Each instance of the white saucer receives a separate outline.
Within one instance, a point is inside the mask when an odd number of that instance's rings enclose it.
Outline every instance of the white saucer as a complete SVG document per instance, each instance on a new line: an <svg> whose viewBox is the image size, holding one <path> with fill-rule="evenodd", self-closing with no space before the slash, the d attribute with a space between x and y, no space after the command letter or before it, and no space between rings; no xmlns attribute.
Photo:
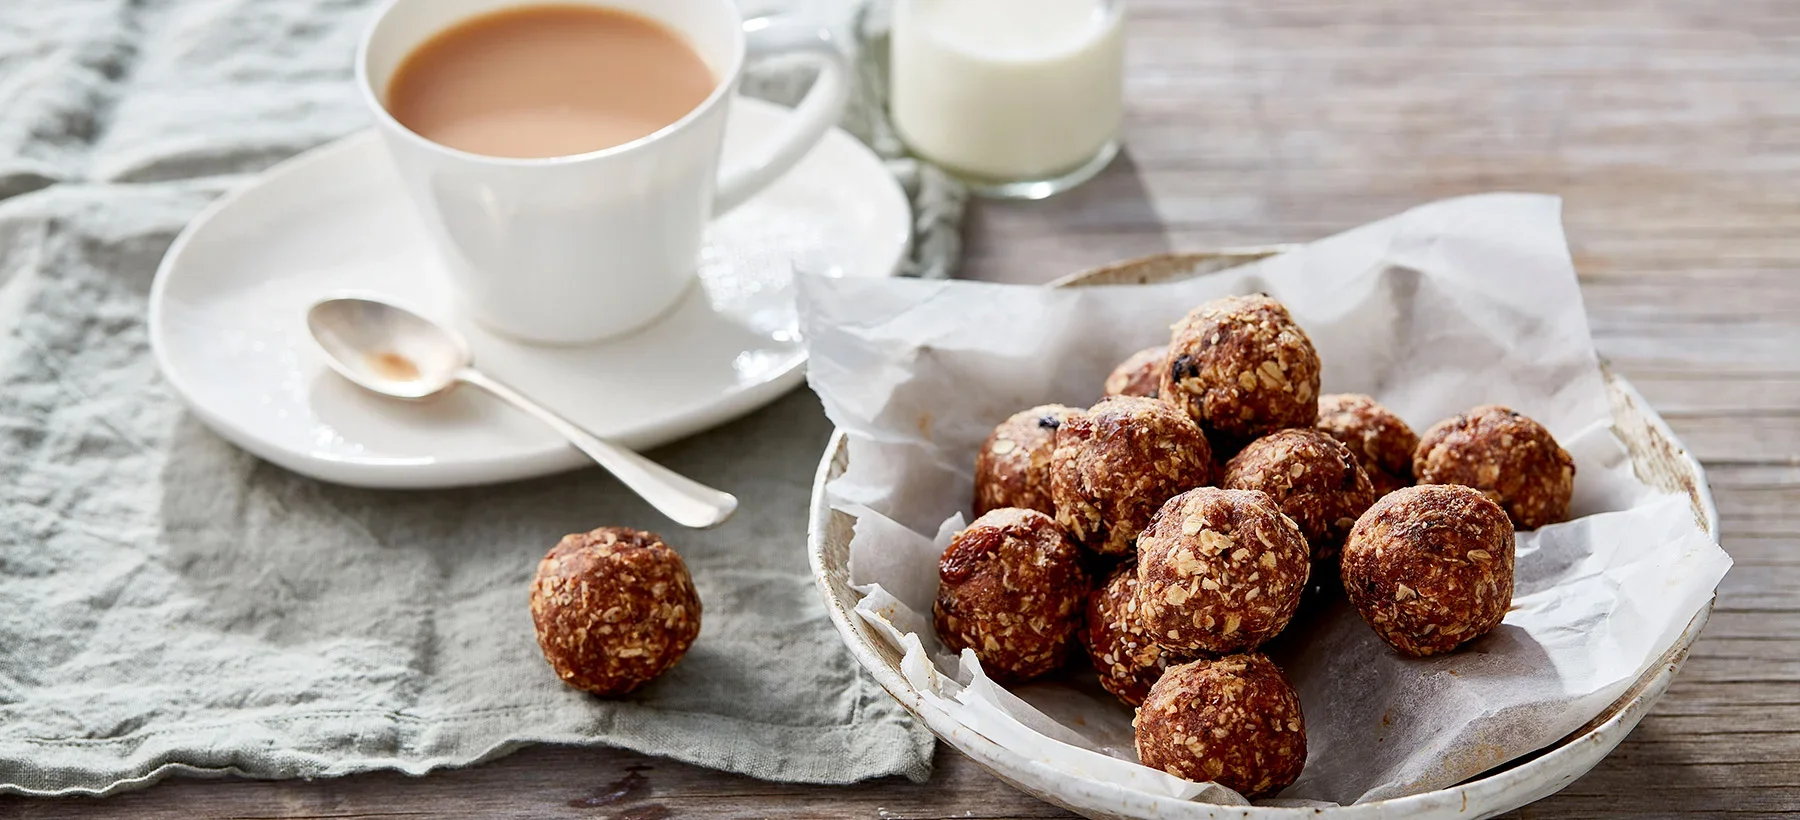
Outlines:
<svg viewBox="0 0 1800 820"><path fill-rule="evenodd" d="M745 414L795 387L803 378L804 352L798 337L791 287L792 270L870 277L891 276L907 249L910 215L907 199L879 159L851 136L835 130L783 180L710 228L700 267L700 283L668 317L630 336L580 348L541 348L497 337L451 315L452 299L435 257L374 133L363 132L295 157L209 207L181 233L161 263L150 297L148 325L155 357L164 375L196 415L233 443L278 465L322 480L369 487L420 488L488 483L548 474L584 464L584 457L539 423L474 390L460 390L426 403L409 403L368 395L329 372L305 335L302 312L323 295L347 291L380 294L456 325L468 336L479 366L603 436L635 448L653 447ZM767 142L790 114L786 108L742 98L734 103L725 152L726 168Z"/></svg>

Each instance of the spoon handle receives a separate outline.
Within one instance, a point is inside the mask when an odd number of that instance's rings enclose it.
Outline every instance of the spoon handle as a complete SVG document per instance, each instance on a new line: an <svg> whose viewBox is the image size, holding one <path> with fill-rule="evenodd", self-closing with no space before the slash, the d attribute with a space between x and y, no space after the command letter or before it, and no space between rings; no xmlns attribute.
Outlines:
<svg viewBox="0 0 1800 820"><path fill-rule="evenodd" d="M679 474L636 453L595 436L556 413L473 368L464 368L456 373L456 380L482 389L536 417L561 434L624 484L673 521L686 527L703 529L717 526L729 518L738 506L738 500L732 495L709 487Z"/></svg>

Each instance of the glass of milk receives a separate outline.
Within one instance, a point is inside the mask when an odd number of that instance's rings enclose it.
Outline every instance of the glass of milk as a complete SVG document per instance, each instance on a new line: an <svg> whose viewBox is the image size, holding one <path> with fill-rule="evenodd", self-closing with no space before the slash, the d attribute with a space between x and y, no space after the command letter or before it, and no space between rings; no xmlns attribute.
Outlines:
<svg viewBox="0 0 1800 820"><path fill-rule="evenodd" d="M1096 174L1116 156L1122 112L1124 0L896 0L890 40L890 110L896 128L912 152L967 180L978 194L1003 198L1038 199L1072 188Z"/></svg>

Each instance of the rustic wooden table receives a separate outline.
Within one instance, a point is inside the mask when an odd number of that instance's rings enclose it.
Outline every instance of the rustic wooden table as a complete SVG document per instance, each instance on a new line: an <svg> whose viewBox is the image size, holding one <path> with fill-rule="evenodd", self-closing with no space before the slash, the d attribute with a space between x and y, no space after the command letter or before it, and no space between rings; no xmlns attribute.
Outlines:
<svg viewBox="0 0 1800 820"><path fill-rule="evenodd" d="M1127 154L1088 187L1043 204L977 206L969 229L968 276L1033 284L1098 263L1156 251L1311 239L1440 197L1492 190L1549 191L1566 197L1565 217L1598 347L1660 410L1707 467L1723 520L1723 543L1738 565L1721 587L1718 608L1685 669L1656 709L1608 760L1560 794L1515 814L1520 817L1764 816L1800 810L1800 2L1741 0L1732 3L1530 0L1478 5L1415 0L1132 0ZM616 751L538 748L469 770L413 779L386 773L319 782L173 781L109 800L0 801L0 816L45 817L102 814L148 818L448 816L563 817L651 820L680 816L933 818L1062 816L1062 812L1010 790L953 752L940 752L934 780L818 789L757 782Z"/></svg>

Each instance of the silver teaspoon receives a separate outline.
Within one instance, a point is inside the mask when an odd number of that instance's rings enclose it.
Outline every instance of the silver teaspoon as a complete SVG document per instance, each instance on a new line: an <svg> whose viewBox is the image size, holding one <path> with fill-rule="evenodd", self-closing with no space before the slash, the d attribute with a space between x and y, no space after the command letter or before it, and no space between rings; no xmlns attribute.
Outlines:
<svg viewBox="0 0 1800 820"><path fill-rule="evenodd" d="M546 423L671 520L690 528L710 528L725 522L739 505L736 497L693 481L631 451L604 440L474 368L466 341L457 333L400 307L368 298L330 298L310 307L306 320L312 336L332 369L350 381L377 394L412 400L426 399L461 383L479 387Z"/></svg>

